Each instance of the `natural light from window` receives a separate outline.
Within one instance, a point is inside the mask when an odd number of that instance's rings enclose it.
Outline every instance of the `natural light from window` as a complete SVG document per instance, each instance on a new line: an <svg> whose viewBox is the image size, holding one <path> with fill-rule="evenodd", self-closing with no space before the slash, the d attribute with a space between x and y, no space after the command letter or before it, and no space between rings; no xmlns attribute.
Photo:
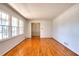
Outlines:
<svg viewBox="0 0 79 59"><path fill-rule="evenodd" d="M23 20L22 20L18 18L8 14L2 11L0 11L0 40L1 40L13 37L19 35L23 34L24 32L24 24Z"/></svg>

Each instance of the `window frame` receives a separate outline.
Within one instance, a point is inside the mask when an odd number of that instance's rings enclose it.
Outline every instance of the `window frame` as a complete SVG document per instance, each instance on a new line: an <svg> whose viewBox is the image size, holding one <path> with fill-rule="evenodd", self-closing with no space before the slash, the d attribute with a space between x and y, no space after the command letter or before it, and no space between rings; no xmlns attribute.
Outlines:
<svg viewBox="0 0 79 59"><path fill-rule="evenodd" d="M21 20L19 20L19 34L24 34L24 21ZM22 30L22 33L20 33L20 30ZM20 21L22 22L20 25ZM20 28L22 28L20 29Z"/></svg>
<svg viewBox="0 0 79 59"><path fill-rule="evenodd" d="M13 25L13 21L12 22L12 26L11 24L12 29L12 37L19 35L18 34L18 21L19 21L17 17L13 16L11 17L16 19L11 19L14 20L17 19L17 25ZM13 27L16 34L13 34L14 32L13 31ZM15 29L16 27L16 31Z"/></svg>
<svg viewBox="0 0 79 59"><path fill-rule="evenodd" d="M2 39L0 39L1 40L6 39L10 36L8 35L9 33L8 32L9 24L9 14L3 11L0 11L1 15L0 16L1 24L0 25L2 28L2 32L1 33L2 35ZM5 20L2 16L3 14L7 15L5 17ZM4 30L7 32L6 33L3 31ZM4 33L5 35L7 37L4 37ZM4 25L3 23L4 21L5 22ZM6 23L7 23L8 21L8 24L5 24ZM7 17L8 15L8 19ZM5 28L6 28L6 29L5 30ZM7 30L7 31L6 31L6 30Z"/></svg>
<svg viewBox="0 0 79 59"><path fill-rule="evenodd" d="M12 17L15 17L15 16L9 14L9 13L6 13L6 12L2 11L0 9L1 15L2 15L2 13L4 13L8 15L8 25L2 25L2 16L0 16L1 24L0 25L2 27L2 32L1 32L2 34L1 35L2 35L2 39L0 39L0 41L8 40L8 39L11 39L19 36L24 34L24 27L23 27L23 33L22 34L19 34L20 27L19 27L19 20L21 20L21 19L19 19L18 17L16 17L18 19L18 26L17 26L17 35L14 36L12 36L12 28L13 26L12 26ZM3 38L3 28L5 26L6 28L8 28L7 32L8 34L7 35L9 36L5 38ZM24 26L24 22L23 22L23 26ZM6 18L5 19L6 19ZM22 20L23 21L23 20Z"/></svg>

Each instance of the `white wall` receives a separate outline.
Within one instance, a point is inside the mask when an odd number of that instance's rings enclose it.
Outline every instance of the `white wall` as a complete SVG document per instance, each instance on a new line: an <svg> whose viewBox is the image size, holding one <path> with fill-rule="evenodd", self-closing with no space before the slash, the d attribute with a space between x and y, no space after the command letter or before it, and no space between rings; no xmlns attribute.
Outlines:
<svg viewBox="0 0 79 59"><path fill-rule="evenodd" d="M57 19L52 20L52 37L53 37L58 41L60 42L67 47L76 53L79 54L79 5L77 4L78 5L74 5L74 6L70 8L62 14L56 18ZM65 42L65 43L64 44L64 42Z"/></svg>
<svg viewBox="0 0 79 59"><path fill-rule="evenodd" d="M0 55L3 55L4 54L14 47L18 44L25 39L27 32L26 33L27 27L26 29L27 24L27 21L17 13L9 7L8 6L4 4L0 4L0 10L1 10L10 14L11 15L13 15L24 21L24 34L10 39L8 39L4 41L0 41Z"/></svg>
<svg viewBox="0 0 79 59"><path fill-rule="evenodd" d="M28 34L27 32L28 36L27 34L28 38L31 38L31 23L40 23L40 37L43 38L47 38L45 37L50 38L51 38L52 33L51 32L51 24L52 24L51 20L30 20L28 26L28 32L27 30Z"/></svg>

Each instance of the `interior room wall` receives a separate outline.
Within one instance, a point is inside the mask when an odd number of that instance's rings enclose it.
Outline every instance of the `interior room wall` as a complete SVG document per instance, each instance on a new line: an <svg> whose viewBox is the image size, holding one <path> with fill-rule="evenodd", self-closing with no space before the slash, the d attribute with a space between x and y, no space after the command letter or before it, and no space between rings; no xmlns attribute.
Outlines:
<svg viewBox="0 0 79 59"><path fill-rule="evenodd" d="M52 24L51 20L30 20L28 26L28 32L27 30L28 33L27 34L28 38L31 38L31 23L40 23L40 37L43 38L51 38L52 37L51 34L52 36L51 29Z"/></svg>
<svg viewBox="0 0 79 59"><path fill-rule="evenodd" d="M59 16L52 20L52 37L53 37L58 41L73 51L79 55L79 4L77 4L73 6Z"/></svg>

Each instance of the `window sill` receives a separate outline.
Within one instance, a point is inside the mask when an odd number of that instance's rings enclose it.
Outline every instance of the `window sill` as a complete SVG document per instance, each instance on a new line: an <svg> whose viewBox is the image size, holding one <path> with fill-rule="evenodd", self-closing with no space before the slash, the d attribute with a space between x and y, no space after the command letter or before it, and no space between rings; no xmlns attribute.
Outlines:
<svg viewBox="0 0 79 59"><path fill-rule="evenodd" d="M0 42L0 43L8 40L14 39L20 36L24 35L25 34L21 34L10 38L5 39L1 39Z"/></svg>

